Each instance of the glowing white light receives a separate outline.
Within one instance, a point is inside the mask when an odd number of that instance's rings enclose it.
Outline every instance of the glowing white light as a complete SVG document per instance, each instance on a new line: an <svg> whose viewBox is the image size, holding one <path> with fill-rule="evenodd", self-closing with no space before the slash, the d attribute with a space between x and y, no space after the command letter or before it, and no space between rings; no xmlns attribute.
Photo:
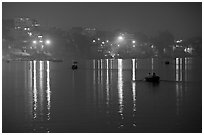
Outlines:
<svg viewBox="0 0 204 135"><path fill-rule="evenodd" d="M38 42L34 40L33 43L36 44Z"/></svg>
<svg viewBox="0 0 204 135"><path fill-rule="evenodd" d="M32 36L32 33L30 32L28 32L29 36Z"/></svg>
<svg viewBox="0 0 204 135"><path fill-rule="evenodd" d="M46 44L50 44L52 42L50 40L46 40Z"/></svg>
<svg viewBox="0 0 204 135"><path fill-rule="evenodd" d="M119 36L118 38L119 40L123 40L124 39L123 36Z"/></svg>
<svg viewBox="0 0 204 135"><path fill-rule="evenodd" d="M94 40L91 42L95 43L97 41Z"/></svg>
<svg viewBox="0 0 204 135"><path fill-rule="evenodd" d="M132 46L135 47L135 45Z"/></svg>
<svg viewBox="0 0 204 135"><path fill-rule="evenodd" d="M50 114L51 104L50 100L51 102L51 97L50 84L50 72L49 61L47 61L47 106L48 112L47 116L48 116L47 120L50 120Z"/></svg>
<svg viewBox="0 0 204 135"><path fill-rule="evenodd" d="M121 45L118 44L117 46L119 47Z"/></svg>
<svg viewBox="0 0 204 135"><path fill-rule="evenodd" d="M42 43L44 41L41 40L38 42Z"/></svg>
<svg viewBox="0 0 204 135"><path fill-rule="evenodd" d="M106 68L108 71L109 67L109 63L107 58L106 60Z"/></svg>
<svg viewBox="0 0 204 135"><path fill-rule="evenodd" d="M100 40L100 38L97 39Z"/></svg>
<svg viewBox="0 0 204 135"><path fill-rule="evenodd" d="M109 41L110 40L106 40L107 44Z"/></svg>
<svg viewBox="0 0 204 135"><path fill-rule="evenodd" d="M105 42L102 42L102 44L105 44Z"/></svg>
<svg viewBox="0 0 204 135"><path fill-rule="evenodd" d="M135 59L132 59L132 80L135 81Z"/></svg>
<svg viewBox="0 0 204 135"><path fill-rule="evenodd" d="M137 42L134 40L131 42L134 44Z"/></svg>

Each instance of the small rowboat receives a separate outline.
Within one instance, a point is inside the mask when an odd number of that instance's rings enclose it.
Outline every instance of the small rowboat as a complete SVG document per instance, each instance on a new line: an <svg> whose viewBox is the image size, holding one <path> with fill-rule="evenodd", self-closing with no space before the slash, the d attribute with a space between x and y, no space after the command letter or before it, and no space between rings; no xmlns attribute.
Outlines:
<svg viewBox="0 0 204 135"><path fill-rule="evenodd" d="M152 76L148 77L145 77L145 81L148 82L159 82L160 81L160 77L158 76Z"/></svg>

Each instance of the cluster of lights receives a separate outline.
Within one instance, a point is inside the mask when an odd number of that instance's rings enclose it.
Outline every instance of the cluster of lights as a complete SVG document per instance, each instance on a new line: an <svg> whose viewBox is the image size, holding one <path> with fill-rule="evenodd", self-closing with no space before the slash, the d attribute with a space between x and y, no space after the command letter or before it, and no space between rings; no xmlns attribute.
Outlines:
<svg viewBox="0 0 204 135"><path fill-rule="evenodd" d="M30 28L24 28L24 30L28 30L29 32Z"/></svg>
<svg viewBox="0 0 204 135"><path fill-rule="evenodd" d="M49 40L45 40L45 44L47 44L47 45L51 43L51 41ZM33 44L37 44L37 41L35 40L34 39ZM43 43L43 41L41 40L38 42Z"/></svg>
<svg viewBox="0 0 204 135"><path fill-rule="evenodd" d="M111 41L107 40L103 40L105 41L101 41L101 46L104 45L106 44L104 43L109 43ZM97 42L94 38L92 41L92 43L96 43ZM98 38L96 39L99 41L102 39Z"/></svg>
<svg viewBox="0 0 204 135"><path fill-rule="evenodd" d="M180 43L184 40L177 40L176 43Z"/></svg>
<svg viewBox="0 0 204 135"><path fill-rule="evenodd" d="M29 34L27 35L32 36L32 33L30 32L27 33Z"/></svg>

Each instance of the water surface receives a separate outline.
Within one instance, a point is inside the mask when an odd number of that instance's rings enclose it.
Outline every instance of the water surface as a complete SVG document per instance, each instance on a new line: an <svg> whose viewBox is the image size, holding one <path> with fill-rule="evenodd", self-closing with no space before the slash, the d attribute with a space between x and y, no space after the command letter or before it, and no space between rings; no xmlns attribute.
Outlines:
<svg viewBox="0 0 204 135"><path fill-rule="evenodd" d="M149 58L151 59L130 59L126 60L118 59L113 60L109 59L97 60L79 60L79 69L75 71L71 70L71 61L67 61L60 63L55 63L47 61L10 62L2 64L2 75L3 88L2 121L3 132L146 132L201 132L202 122L202 68L201 59L187 58L182 58L170 59L170 65L165 65L164 60ZM149 72L151 73L156 72L160 77L162 81L158 84L154 84L142 81Z"/></svg>

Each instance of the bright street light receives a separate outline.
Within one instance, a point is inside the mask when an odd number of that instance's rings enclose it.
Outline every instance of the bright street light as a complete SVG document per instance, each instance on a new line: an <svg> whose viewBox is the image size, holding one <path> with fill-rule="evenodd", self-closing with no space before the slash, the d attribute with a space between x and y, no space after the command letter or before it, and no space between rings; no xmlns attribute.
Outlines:
<svg viewBox="0 0 204 135"><path fill-rule="evenodd" d="M137 42L134 40L131 42L134 44Z"/></svg>
<svg viewBox="0 0 204 135"><path fill-rule="evenodd" d="M119 40L123 40L125 38L123 36L119 36L118 38Z"/></svg>
<svg viewBox="0 0 204 135"><path fill-rule="evenodd" d="M36 44L38 42L34 40L33 43Z"/></svg>
<svg viewBox="0 0 204 135"><path fill-rule="evenodd" d="M45 40L47 41L44 43L49 44L51 43L50 40Z"/></svg>

